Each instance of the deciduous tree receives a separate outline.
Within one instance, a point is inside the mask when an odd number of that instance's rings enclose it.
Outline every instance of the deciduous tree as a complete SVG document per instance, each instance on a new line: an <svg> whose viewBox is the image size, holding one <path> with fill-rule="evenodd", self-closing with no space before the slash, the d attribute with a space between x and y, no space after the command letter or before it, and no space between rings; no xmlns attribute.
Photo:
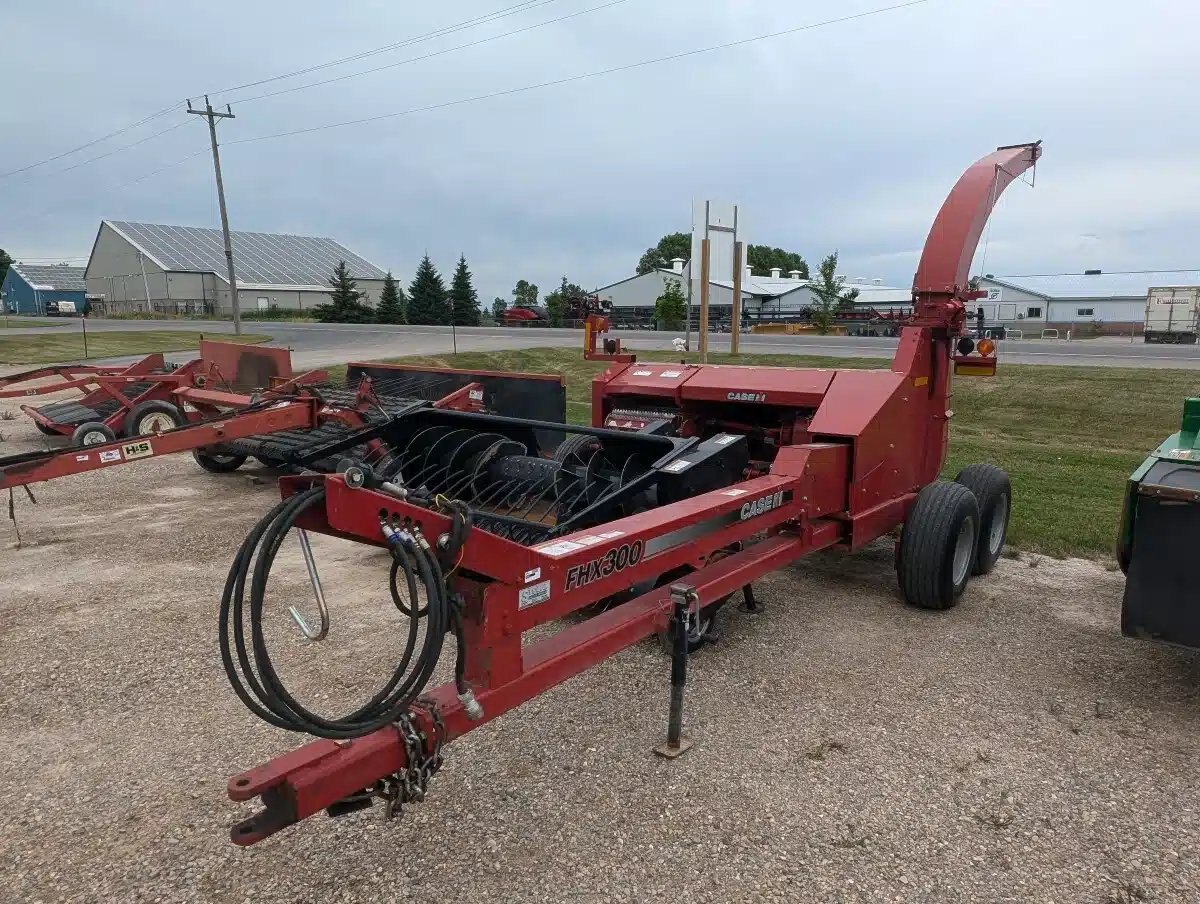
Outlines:
<svg viewBox="0 0 1200 904"><path fill-rule="evenodd" d="M691 234L682 232L667 234L654 246L648 249L639 260L636 271L639 275L650 272L657 268L670 268L670 261L675 258L682 258L686 260L691 256Z"/></svg>
<svg viewBox="0 0 1200 904"><path fill-rule="evenodd" d="M779 248L773 248L763 245L748 245L746 253L747 265L751 267L756 274L763 275L768 274L772 268L778 268L786 275L793 271L799 271L801 279L809 279L809 266L800 254Z"/></svg>
<svg viewBox="0 0 1200 904"><path fill-rule="evenodd" d="M655 318L659 329L668 329L675 330L683 327L687 313L687 299L683 292L681 282L673 279L667 279L662 293L656 301L655 310Z"/></svg>
<svg viewBox="0 0 1200 904"><path fill-rule="evenodd" d="M822 260L817 278L812 287L814 302L812 306L812 316L814 324L821 333L829 332L838 311L853 308L854 301L859 295L859 289L844 290L845 278L837 275L838 253L835 251Z"/></svg>
<svg viewBox="0 0 1200 904"><path fill-rule="evenodd" d="M512 292L515 306L526 307L532 307L537 304L538 296L538 287L522 279L517 282Z"/></svg>

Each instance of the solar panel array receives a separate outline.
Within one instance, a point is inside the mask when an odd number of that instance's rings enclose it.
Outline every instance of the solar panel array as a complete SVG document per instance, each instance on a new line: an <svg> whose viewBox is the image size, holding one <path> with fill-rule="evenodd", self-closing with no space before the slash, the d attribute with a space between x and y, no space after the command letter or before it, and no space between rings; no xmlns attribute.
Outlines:
<svg viewBox="0 0 1200 904"><path fill-rule="evenodd" d="M327 287L334 268L341 261L346 261L351 276L360 279L384 279L385 272L330 238L233 231L231 235L236 275L239 282L249 284ZM213 272L223 277L227 269L221 230L207 228L113 221L105 221L169 271Z"/></svg>
<svg viewBox="0 0 1200 904"><path fill-rule="evenodd" d="M85 268L66 265L31 265L18 262L12 266L32 287L45 290L72 291L85 291L84 276Z"/></svg>

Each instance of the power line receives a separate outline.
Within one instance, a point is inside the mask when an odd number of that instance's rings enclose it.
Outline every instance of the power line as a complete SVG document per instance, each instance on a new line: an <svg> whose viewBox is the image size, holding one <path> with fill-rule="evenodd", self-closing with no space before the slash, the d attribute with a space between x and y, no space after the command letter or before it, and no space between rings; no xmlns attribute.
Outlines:
<svg viewBox="0 0 1200 904"><path fill-rule="evenodd" d="M100 191L114 191L132 186L146 180L195 158L210 152L209 147L205 146L199 150L163 166L132 179L99 186ZM69 204L63 204L53 207L40 209L38 213L25 218L21 221L25 226L40 222L58 213L75 202L73 198Z"/></svg>
<svg viewBox="0 0 1200 904"><path fill-rule="evenodd" d="M388 64L307 84L251 96L237 101L242 104L339 82L421 61L488 43L622 4L629 0L611 0L604 4L554 18L496 35Z"/></svg>
<svg viewBox="0 0 1200 904"><path fill-rule="evenodd" d="M189 120L183 120L167 128L160 130L131 143L123 145L101 154L89 158L58 170L43 174L49 176L60 175L112 156L123 151L139 146L188 124ZM39 176L34 175L13 184L18 185L26 184Z"/></svg>
<svg viewBox="0 0 1200 904"><path fill-rule="evenodd" d="M404 40L315 66L224 89L209 94L224 93L268 83L349 62L418 42L435 38L459 30L488 22L554 2L559 0L524 0L524 2ZM135 129L176 110L179 104L175 102L137 121L70 149L0 174L0 179L24 173L69 156ZM144 142L137 142L118 150L124 150ZM112 155L106 154L85 162L90 162ZM157 137L161 132L149 137Z"/></svg>
<svg viewBox="0 0 1200 904"><path fill-rule="evenodd" d="M176 105L172 104L134 123L108 133L101 137L94 139L74 148L7 172L0 173L0 179L25 172L63 158L129 131L176 110Z"/></svg>
<svg viewBox="0 0 1200 904"><path fill-rule="evenodd" d="M442 102L381 115L236 140L226 143L230 145L262 141L375 122L421 112L426 112L494 98L514 95L548 87L556 86L631 70L647 66L727 49L769 39L793 34L925 4L932 0L910 0L906 2L773 32L650 59L519 87Z"/></svg>
<svg viewBox="0 0 1200 904"><path fill-rule="evenodd" d="M513 15L555 2L560 0L526 0L518 4L478 16L474 18L400 41L363 51L356 54L286 73L231 87L208 92L209 96L214 96L261 85L329 68L425 41L461 30Z"/></svg>

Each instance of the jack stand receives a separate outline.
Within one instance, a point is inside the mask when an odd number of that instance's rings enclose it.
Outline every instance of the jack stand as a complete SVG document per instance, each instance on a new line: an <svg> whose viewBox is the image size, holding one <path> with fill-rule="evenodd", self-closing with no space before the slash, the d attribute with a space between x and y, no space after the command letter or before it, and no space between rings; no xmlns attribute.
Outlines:
<svg viewBox="0 0 1200 904"><path fill-rule="evenodd" d="M673 642L671 674L671 691L667 742L653 749L655 753L665 758L673 759L683 754L693 746L693 741L682 736L683 693L686 682L688 651L688 631L689 613L693 603L699 603L694 589L686 584L671 585L670 591L674 606L671 630ZM696 611L698 617L699 609L697 604Z"/></svg>
<svg viewBox="0 0 1200 904"><path fill-rule="evenodd" d="M762 611L757 602L754 593L753 588L751 584L747 584L742 588L743 598L743 602L739 609L744 612L752 614L758 614Z"/></svg>

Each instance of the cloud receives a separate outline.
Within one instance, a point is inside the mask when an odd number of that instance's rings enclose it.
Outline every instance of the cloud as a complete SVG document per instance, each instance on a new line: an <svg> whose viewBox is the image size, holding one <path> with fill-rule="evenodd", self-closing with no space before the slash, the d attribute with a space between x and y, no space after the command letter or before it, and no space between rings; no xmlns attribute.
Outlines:
<svg viewBox="0 0 1200 904"><path fill-rule="evenodd" d="M1135 11L1117 0L934 0L919 7L596 79L278 140L235 144L240 139L394 112L615 66L868 9L872 2L634 0L471 49L288 95L246 102L254 93L387 63L599 5L604 0L557 0L507 19L292 81L213 97L231 102L239 118L220 125L233 228L330 234L406 280L426 249L445 270L465 252L483 297L506 295L519 277L549 287L563 274L584 285L607 284L629 273L641 252L666 232L688 228L693 196L741 202L753 240L800 250L812 261L838 247L845 271L907 284L934 213L963 167L997 145L1043 137L1047 149L1034 193L1015 184L998 207L988 243L987 268L997 273L1186 266L1200 223L1200 180L1187 159L1200 137L1193 93L1200 67L1189 43L1200 25L1196 4L1146 0ZM96 148L99 152L185 118L181 99L346 55L511 5L491 0L442 5L186 0L121 9L17 0L5 11L6 47L0 80L22 88L5 94L0 172L62 150L179 100L176 112ZM86 255L101 217L216 225L211 163L204 154L135 185L123 184L206 147L200 121L92 165L54 176L79 156L0 183L0 246L29 257Z"/></svg>

